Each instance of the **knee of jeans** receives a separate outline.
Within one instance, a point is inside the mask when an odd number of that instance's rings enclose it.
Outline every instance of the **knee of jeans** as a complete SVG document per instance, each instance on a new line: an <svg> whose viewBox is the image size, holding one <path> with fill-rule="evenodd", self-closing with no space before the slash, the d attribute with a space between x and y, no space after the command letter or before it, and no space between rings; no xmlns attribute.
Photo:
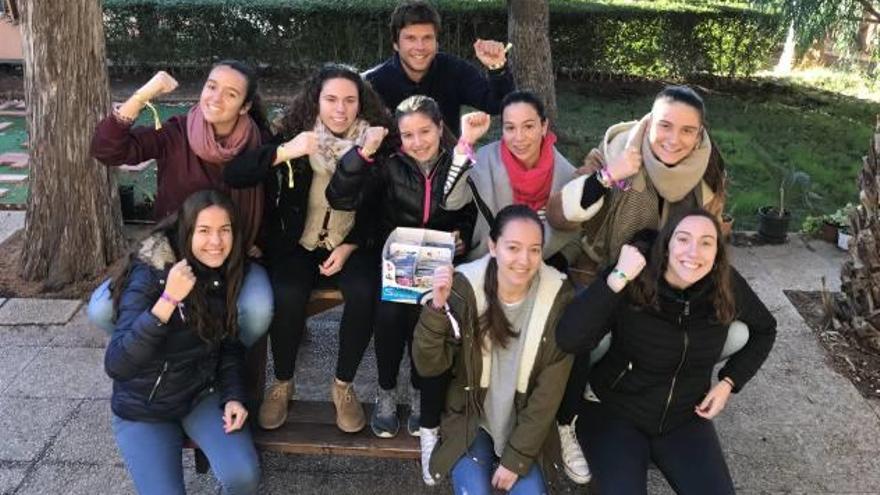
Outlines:
<svg viewBox="0 0 880 495"><path fill-rule="evenodd" d="M248 348L267 332L273 317L274 307L273 301L270 292L268 297L256 298L258 297L240 298L238 305L238 318L240 339Z"/></svg>
<svg viewBox="0 0 880 495"><path fill-rule="evenodd" d="M749 339L749 330L747 325L741 321L735 320L729 326L727 337L721 355L720 360L724 360L742 349L747 343Z"/></svg>
<svg viewBox="0 0 880 495"><path fill-rule="evenodd" d="M219 480L218 480L224 489L223 493L231 494L256 494L259 486L260 478L260 468L257 460L241 459L234 466L222 473L218 474Z"/></svg>
<svg viewBox="0 0 880 495"><path fill-rule="evenodd" d="M87 316L89 321L111 335L114 328L113 318L114 312L113 307L113 303L109 287L111 281L108 279L97 288L91 295L87 308Z"/></svg>

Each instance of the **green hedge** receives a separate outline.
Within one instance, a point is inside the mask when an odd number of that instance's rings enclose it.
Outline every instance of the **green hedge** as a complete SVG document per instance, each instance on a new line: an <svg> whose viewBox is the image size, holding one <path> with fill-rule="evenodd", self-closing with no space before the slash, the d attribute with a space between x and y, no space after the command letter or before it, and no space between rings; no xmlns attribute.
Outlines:
<svg viewBox="0 0 880 495"><path fill-rule="evenodd" d="M308 69L332 60L367 68L388 56L392 51L387 25L395 0L151 0L105 0L105 25L108 55L114 68L144 70L160 68L201 69L220 58L237 58L277 70ZM743 8L700 4L695 7L660 2L663 8L565 0L551 1L551 39L555 67L567 72L594 72L636 75L650 77L670 77L710 74L729 76L747 76L767 63L783 32L778 18ZM473 40L477 37L504 40L507 36L506 1L449 0L437 2L443 19L442 50L471 58Z"/></svg>

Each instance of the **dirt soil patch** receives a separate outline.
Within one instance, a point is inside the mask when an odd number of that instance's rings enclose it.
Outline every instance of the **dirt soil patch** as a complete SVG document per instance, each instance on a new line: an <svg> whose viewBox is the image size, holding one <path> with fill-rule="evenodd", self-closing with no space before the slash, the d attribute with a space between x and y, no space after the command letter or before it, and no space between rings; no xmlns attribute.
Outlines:
<svg viewBox="0 0 880 495"><path fill-rule="evenodd" d="M856 335L846 327L836 330L827 323L821 291L800 291L786 290L784 293L817 336L819 341L826 351L827 360L834 369L849 379L866 399L880 399L880 356L861 345ZM844 300L841 293L829 293L839 305Z"/></svg>
<svg viewBox="0 0 880 495"><path fill-rule="evenodd" d="M23 236L23 229L19 229L0 245L0 297L7 298L75 299L86 299L97 286L111 274L116 272L128 259L127 255L121 257L106 269L91 277L74 282L57 291L47 291L42 282L25 280L19 277L20 257L24 241ZM130 246L137 239L142 239L153 226L147 225L125 225L125 234Z"/></svg>

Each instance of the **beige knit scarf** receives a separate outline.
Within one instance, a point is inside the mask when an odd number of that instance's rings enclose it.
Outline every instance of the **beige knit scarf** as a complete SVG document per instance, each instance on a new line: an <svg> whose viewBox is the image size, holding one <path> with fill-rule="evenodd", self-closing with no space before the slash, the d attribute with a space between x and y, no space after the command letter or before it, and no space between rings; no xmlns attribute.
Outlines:
<svg viewBox="0 0 880 495"><path fill-rule="evenodd" d="M702 179L707 168L712 145L704 129L701 141L693 151L679 163L671 167L661 162L651 151L648 131L651 121L651 113L639 120L615 125L608 129L600 149L607 163L613 161L629 147L639 143L643 167L635 176L629 179L630 189L626 191L615 189L609 190L604 199L605 203L600 213L585 223L583 245L588 256L599 265L603 266L615 260L621 247L637 232L645 228L659 229L670 216L687 209L708 203L714 194Z"/></svg>

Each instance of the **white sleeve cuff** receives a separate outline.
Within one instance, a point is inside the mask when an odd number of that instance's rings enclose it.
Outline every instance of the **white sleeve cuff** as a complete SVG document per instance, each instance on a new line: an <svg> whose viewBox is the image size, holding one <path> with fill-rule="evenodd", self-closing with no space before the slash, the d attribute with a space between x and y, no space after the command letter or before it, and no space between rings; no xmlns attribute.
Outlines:
<svg viewBox="0 0 880 495"><path fill-rule="evenodd" d="M562 208L565 219L570 222L583 222L588 220L594 216L601 208L604 203L604 197L600 198L586 209L581 206L581 201L586 181L590 176L584 175L573 180L564 186L561 191Z"/></svg>

